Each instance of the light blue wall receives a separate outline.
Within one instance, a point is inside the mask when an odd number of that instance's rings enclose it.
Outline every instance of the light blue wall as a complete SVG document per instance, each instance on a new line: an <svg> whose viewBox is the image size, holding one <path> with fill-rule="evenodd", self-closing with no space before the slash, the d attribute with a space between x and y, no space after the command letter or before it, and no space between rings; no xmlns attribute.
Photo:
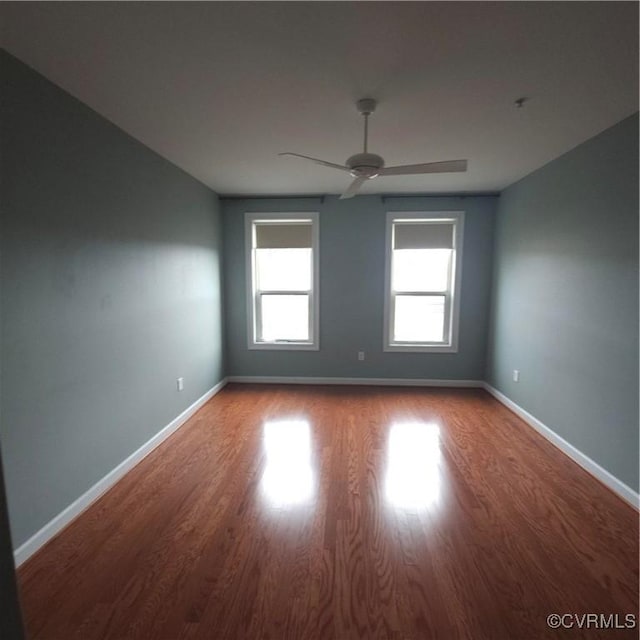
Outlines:
<svg viewBox="0 0 640 640"><path fill-rule="evenodd" d="M229 375L258 376L305 376L458 379L482 379L484 373L489 304L495 197L388 198L384 203L379 196L364 196L342 201L333 195L323 199L270 199L222 200L224 217L225 281L228 370ZM465 210L465 221L459 344L459 353L452 354L383 353L383 322L386 212L390 210L420 211ZM316 352L292 351L257 351L247 349L247 317L245 284L244 215L246 211L263 212L286 211L320 211L320 350ZM367 353L364 363L357 360L359 349Z"/></svg>
<svg viewBox="0 0 640 640"><path fill-rule="evenodd" d="M490 383L629 486L638 490L638 120L637 113L504 190L499 201L496 234L493 315L489 355L488 378ZM520 383L512 382L512 369L521 370Z"/></svg>
<svg viewBox="0 0 640 640"><path fill-rule="evenodd" d="M94 112L10 56L1 53L2 89L2 154L1 338L2 386L0 430L13 543L21 544L218 382L224 376L221 295L221 217L216 194L121 131ZM176 377L185 377L185 391L177 393Z"/></svg>

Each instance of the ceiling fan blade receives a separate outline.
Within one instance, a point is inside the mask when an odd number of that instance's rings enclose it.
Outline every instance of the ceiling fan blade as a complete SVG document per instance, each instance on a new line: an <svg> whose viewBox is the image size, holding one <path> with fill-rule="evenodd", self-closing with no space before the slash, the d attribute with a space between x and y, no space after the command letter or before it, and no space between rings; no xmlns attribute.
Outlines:
<svg viewBox="0 0 640 640"><path fill-rule="evenodd" d="M437 173L460 172L465 172L467 169L467 160L454 160L447 161L400 166L386 167L380 170L378 175L400 175L423 174Z"/></svg>
<svg viewBox="0 0 640 640"><path fill-rule="evenodd" d="M290 152L285 152L277 154L280 156L293 156L309 160L317 164L345 171L349 171L349 168L343 165L338 164L325 161L319 159L296 153Z"/></svg>
<svg viewBox="0 0 640 640"><path fill-rule="evenodd" d="M339 199L347 199L352 197L356 195L359 190L361 186L367 179L366 177L356 177L352 182L344 193L340 197Z"/></svg>

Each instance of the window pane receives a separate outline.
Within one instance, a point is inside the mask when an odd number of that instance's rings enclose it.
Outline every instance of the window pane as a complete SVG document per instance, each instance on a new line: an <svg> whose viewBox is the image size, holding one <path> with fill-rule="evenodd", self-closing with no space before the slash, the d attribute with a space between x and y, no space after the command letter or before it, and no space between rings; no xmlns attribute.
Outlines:
<svg viewBox="0 0 640 640"><path fill-rule="evenodd" d="M309 340L309 295L261 295L261 317L262 323L261 340L267 342L279 340L294 340L305 341Z"/></svg>
<svg viewBox="0 0 640 640"><path fill-rule="evenodd" d="M444 336L445 296L408 296L396 295L395 300L395 319L393 340L397 342L410 342L414 343L425 342L443 342Z"/></svg>
<svg viewBox="0 0 640 640"><path fill-rule="evenodd" d="M299 290L306 291L311 289L311 249L256 249L256 256L257 290L295 291Z"/></svg>
<svg viewBox="0 0 640 640"><path fill-rule="evenodd" d="M392 274L392 289L397 292L408 291L447 291L449 279L449 265L452 252L450 249L405 249L393 251Z"/></svg>

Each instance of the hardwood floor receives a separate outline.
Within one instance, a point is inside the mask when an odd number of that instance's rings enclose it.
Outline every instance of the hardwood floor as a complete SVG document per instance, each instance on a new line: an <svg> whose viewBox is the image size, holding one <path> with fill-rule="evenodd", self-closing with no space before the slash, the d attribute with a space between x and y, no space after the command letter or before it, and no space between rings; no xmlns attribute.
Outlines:
<svg viewBox="0 0 640 640"><path fill-rule="evenodd" d="M20 569L19 582L29 640L116 639L170 640L187 639L442 639L638 638L638 629L580 629L576 618L572 629L549 629L548 614L620 614L616 622L624 626L626 614L638 615L638 514L482 390L229 385L127 476Z"/></svg>

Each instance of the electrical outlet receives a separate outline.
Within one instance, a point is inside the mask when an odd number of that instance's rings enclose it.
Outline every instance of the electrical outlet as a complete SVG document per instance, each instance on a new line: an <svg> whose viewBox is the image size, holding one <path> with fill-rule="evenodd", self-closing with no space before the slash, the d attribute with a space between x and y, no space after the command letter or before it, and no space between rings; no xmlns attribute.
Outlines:
<svg viewBox="0 0 640 640"><path fill-rule="evenodd" d="M515 369L513 371L513 376L512 374L513 380L515 383L519 382L520 373L519 370Z"/></svg>
<svg viewBox="0 0 640 640"><path fill-rule="evenodd" d="M178 379L177 377L177 390L179 391L183 391L184 387L184 379L183 377L179 377Z"/></svg>
<svg viewBox="0 0 640 640"><path fill-rule="evenodd" d="M360 361L364 361L365 359L365 352L363 351L358 351L358 360Z"/></svg>

